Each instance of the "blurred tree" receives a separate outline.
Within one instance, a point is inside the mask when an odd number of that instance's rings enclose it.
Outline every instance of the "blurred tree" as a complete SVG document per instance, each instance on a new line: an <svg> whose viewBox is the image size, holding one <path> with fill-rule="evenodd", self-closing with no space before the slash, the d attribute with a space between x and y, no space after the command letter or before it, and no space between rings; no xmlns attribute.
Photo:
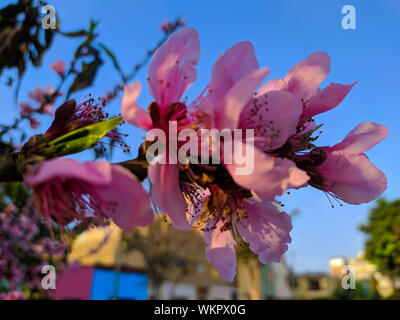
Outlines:
<svg viewBox="0 0 400 320"><path fill-rule="evenodd" d="M366 257L368 259L377 266L379 271L390 276L392 280L400 277L400 200L395 200L390 202L380 197L370 212L368 222L360 226L360 230L365 233L367 237L365 245Z"/></svg>
<svg viewBox="0 0 400 320"><path fill-rule="evenodd" d="M196 270L197 266L204 261L204 256L198 252L204 252L204 241L202 236L197 231L189 231L191 236L188 242L188 232L181 231L171 228L165 221L165 217L158 215L152 225L146 228L136 228L131 231L124 231L122 237L123 251L126 252L133 250L137 250L142 253L146 264L148 274L155 290L155 299L161 299L166 298L160 296L160 290L162 283L166 280L176 283L180 278Z"/></svg>
<svg viewBox="0 0 400 320"><path fill-rule="evenodd" d="M8 205L13 204L19 209L23 209L27 201L29 194L25 187L23 183L19 182L11 182L5 183L0 185L0 211L4 210Z"/></svg>
<svg viewBox="0 0 400 320"><path fill-rule="evenodd" d="M35 66L39 66L44 53L50 47L55 31L51 29L47 30L43 29L41 22L42 16L40 9L44 2L31 0L20 0L15 4L11 4L1 9L0 22L0 76L5 68L17 68L19 77L22 77L26 69L26 66L29 60Z"/></svg>
<svg viewBox="0 0 400 320"><path fill-rule="evenodd" d="M337 300L369 300L371 299L376 300L381 298L378 292L371 282L371 284L364 282L356 281L356 289L349 289L345 290L342 286L340 281L338 285L330 297L330 299Z"/></svg>

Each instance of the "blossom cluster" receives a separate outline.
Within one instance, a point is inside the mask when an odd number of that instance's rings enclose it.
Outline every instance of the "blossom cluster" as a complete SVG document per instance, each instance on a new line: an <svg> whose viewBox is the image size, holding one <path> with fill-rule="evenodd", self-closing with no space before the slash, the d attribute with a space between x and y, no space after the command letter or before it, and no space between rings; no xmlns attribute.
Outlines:
<svg viewBox="0 0 400 320"><path fill-rule="evenodd" d="M142 156L153 146L147 141L140 146L139 159L150 183L150 194L143 188L136 168L102 161L80 162L71 159L57 158L30 165L24 174L25 183L33 189L32 204L47 220L55 222L62 228L75 220L83 220L94 215L106 221L112 220L123 229L149 225L153 221L154 211L166 214L174 227L183 230L198 228L204 233L207 258L216 268L223 279L233 282L236 272L236 246L242 238L263 264L279 261L288 248L292 226L289 215L280 209L275 199L290 190L309 186L319 189L333 201L355 204L367 203L377 198L387 187L386 175L373 165L364 153L386 137L388 132L384 126L371 122L365 122L358 125L340 142L332 146L316 146L320 125L315 117L338 106L356 84L331 83L323 89L319 87L330 72L330 57L321 51L313 53L290 69L286 76L263 83L269 72L268 68L260 68L253 45L246 41L235 44L218 57L211 71L211 81L190 104L183 95L197 77L196 67L200 57L200 44L197 30L186 28L173 34L167 42L156 50L148 70L148 85L152 98L146 111L136 102L142 86L137 82L125 86L121 109L125 121L148 132L154 129L163 130L168 139L169 122L175 122L178 133L188 129L198 131L202 129L231 130L254 130L254 138L250 141L240 139L241 150L250 150L254 158L254 170L246 175L237 173L242 164L237 149L229 157L233 161L224 161L226 145L221 141L219 153L222 160L219 164L183 163L169 161L170 145L165 145L151 162ZM68 119L65 104L56 115L55 128L66 128L72 118L77 124L88 113L72 109Z"/></svg>
<svg viewBox="0 0 400 320"><path fill-rule="evenodd" d="M36 212L27 209L21 213L13 205L9 205L4 211L0 213L0 272L2 283L0 283L0 287L7 288L8 292L4 292L0 295L0 299L22 299L23 295L19 290L22 283L25 288L31 290L41 288L41 283L43 275L41 272L43 266L49 264L52 258L51 264L57 265L57 270L61 272L64 267L64 262L60 259L55 259L55 257L62 257L66 251L65 245L46 234L48 231L40 215Z"/></svg>

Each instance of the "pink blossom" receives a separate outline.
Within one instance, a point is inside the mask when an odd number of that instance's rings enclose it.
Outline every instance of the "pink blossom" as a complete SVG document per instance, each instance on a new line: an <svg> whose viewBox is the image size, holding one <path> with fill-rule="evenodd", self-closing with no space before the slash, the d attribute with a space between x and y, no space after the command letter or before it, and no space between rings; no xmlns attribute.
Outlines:
<svg viewBox="0 0 400 320"><path fill-rule="evenodd" d="M182 230L188 230L190 227L186 218L187 204L180 189L179 182L179 166L172 164L164 164L156 163L149 166L148 173L148 177L151 184L151 192L150 194L153 202L159 209L170 217L175 228ZM168 154L165 153L160 156L164 157Z"/></svg>
<svg viewBox="0 0 400 320"><path fill-rule="evenodd" d="M28 103L23 102L19 104L20 108L20 112L21 116L26 117L28 117L35 111L33 107Z"/></svg>
<svg viewBox="0 0 400 320"><path fill-rule="evenodd" d="M317 174L321 175L319 188L324 191L333 194L337 198L351 204L358 204L370 202L380 196L387 189L387 180L385 174L373 165L368 158L363 152L368 150L388 136L388 129L382 125L371 122L364 122L355 127L341 142L331 147L323 149L326 154L326 160L320 165L316 167Z"/></svg>
<svg viewBox="0 0 400 320"><path fill-rule="evenodd" d="M253 94L270 70L266 68L260 69L256 59L253 46L248 42L238 43L224 53L213 66L211 81L208 87L208 94L205 98L201 95L189 106L179 101L186 90L196 78L197 74L194 67L199 59L199 47L198 34L194 29L188 28L174 34L167 43L156 51L149 69L149 89L156 102L149 105L149 112L141 109L136 101L140 91L140 85L136 82L125 88L122 104L122 114L125 120L145 130L159 128L168 133L168 121L178 119L178 131L195 123L191 118L202 118L203 126L216 129L256 128L249 116L256 101ZM251 175L235 175L236 163L225 166L237 184L245 189L255 191L263 200L272 201L276 195L282 195L287 188L302 186L308 181L308 175L297 168L292 161L266 154L265 150L276 148L283 144L290 135L295 132L302 108L299 98L287 92L275 92L268 99L271 106L270 118L265 120L276 122L277 130L282 132L277 139L272 132L260 137L260 145L266 141L270 142L274 135L274 145L263 148L259 146L254 150L256 167ZM151 164L148 171L151 184L151 196L153 201L161 211L170 216L174 226L186 230L189 226L186 221L185 209L187 205L181 193L178 176L179 170L177 165ZM175 194L177 200L171 201L170 193ZM254 148L249 144L243 143L243 148ZM245 108L244 115L240 115ZM194 112L190 113L192 107Z"/></svg>
<svg viewBox="0 0 400 320"><path fill-rule="evenodd" d="M53 104L44 104L43 107L43 113L44 113L50 116L53 116L53 111L52 113L53 108Z"/></svg>
<svg viewBox="0 0 400 320"><path fill-rule="evenodd" d="M35 86L34 91L29 92L28 94L31 99L39 103L41 107L36 110L36 111L42 113L49 114L47 115L53 116L52 111L55 99L62 94L61 93L61 92L55 90L53 86L49 85L43 89L38 86Z"/></svg>
<svg viewBox="0 0 400 320"><path fill-rule="evenodd" d="M22 292L18 290L15 290L8 293L0 293L0 300L25 300L26 298L23 292Z"/></svg>
<svg viewBox="0 0 400 320"><path fill-rule="evenodd" d="M288 249L287 243L291 243L291 238L289 234L292 228L290 217L284 212L278 211L272 204L264 202L260 202L254 199L241 199L242 204L238 206L231 202L230 207L232 214L231 216L224 216L220 215L215 218L208 221L204 228L204 235L207 246L206 251L206 256L210 263L214 265L223 279L232 282L236 273L237 260L236 256L235 247L238 241L239 234L245 242L249 243L250 250L257 254L261 263L266 264L273 262L279 262L282 256ZM216 192L212 192L201 190L201 197L197 196L193 198L193 201L190 207L191 223L195 224L196 219L202 215L204 205L208 200L207 205L212 207L216 203L215 198ZM232 226L229 228L225 227L228 225Z"/></svg>
<svg viewBox="0 0 400 320"><path fill-rule="evenodd" d="M14 213L18 210L16 206L14 204L10 204L8 205L4 208L4 212L7 213Z"/></svg>
<svg viewBox="0 0 400 320"><path fill-rule="evenodd" d="M55 62L50 64L51 69L58 74L58 75L63 76L66 68L65 63L60 59Z"/></svg>
<svg viewBox="0 0 400 320"><path fill-rule="evenodd" d="M229 129L253 129L255 133L254 141L238 140L241 147L233 150L232 163L223 159L226 143L225 138L221 148L222 164L214 165L190 164L186 166L167 162L168 149L157 156L161 161L149 164L148 175L151 186L151 199L156 206L170 217L174 226L184 231L193 226L202 228L207 245L206 256L217 269L224 280L232 281L236 273L236 259L235 246L240 236L258 256L261 263L278 262L291 240L289 233L292 227L289 216L275 208L270 202L290 188L301 188L308 184L349 203L359 203L371 201L386 189L386 179L382 172L375 168L363 153L385 137L387 129L377 124L363 124L356 128L340 143L330 148L318 148L312 143L318 138L311 135L319 128L311 117L335 107L341 102L355 84L345 85L333 83L321 90L319 86L329 73L330 65L329 57L325 53L316 52L290 70L285 79L274 79L261 86L269 72L269 68L260 68L252 45L248 42L241 42L234 45L218 58L212 68L211 81L204 91L190 104L181 100L184 93L197 78L196 66L200 53L200 46L197 33L192 27L173 34L169 40L155 52L148 73L149 90L154 99L147 111L141 108L136 100L141 90L140 84L134 83L125 87L122 105L122 115L126 121L144 130L162 129L168 137L169 121L178 121L178 133L185 128ZM250 151L254 154L254 169L250 174L242 175L237 173L241 166L238 155Z"/></svg>
<svg viewBox="0 0 400 320"><path fill-rule="evenodd" d="M165 21L164 22L160 24L160 28L162 29L165 34L169 34L173 32L178 28L180 27L184 27L186 24L184 20L178 19L180 20L176 20L174 23L169 20Z"/></svg>
<svg viewBox="0 0 400 320"><path fill-rule="evenodd" d="M54 93L55 95L55 90L53 86L49 85L43 89L39 86L35 86L34 90L28 93L29 97L33 100L37 102L42 105L49 102L50 98Z"/></svg>
<svg viewBox="0 0 400 320"><path fill-rule="evenodd" d="M36 209L41 212L46 220L50 223L50 218L62 227L75 220L83 221L87 216L92 215L112 220L120 227L128 230L138 226L145 226L153 222L153 214L147 194L135 176L126 169L118 165L112 165L105 161L98 161L81 163L71 159L60 158L47 161L29 170L25 177L26 184L33 188L33 203Z"/></svg>
<svg viewBox="0 0 400 320"><path fill-rule="evenodd" d="M169 121L177 121L179 131L191 125L193 121L190 117L190 107L180 100L187 89L197 78L196 66L200 55L200 45L197 31L192 28L186 28L172 35L168 41L155 52L148 70L148 78L149 90L155 101L149 105L149 111L142 110L136 101L140 91L140 84L134 83L125 87L122 105L122 114L125 120L133 125L146 130L157 128L161 129L168 133ZM161 164L157 163L149 165L148 173L151 186L151 199L161 211L170 217L174 226L185 231L190 228L186 220L186 202L180 190L178 178L179 168L177 164ZM164 158L169 153L167 148L166 153L159 156Z"/></svg>
<svg viewBox="0 0 400 320"><path fill-rule="evenodd" d="M319 87L320 83L325 80L330 71L330 58L325 52L315 52L302 61L296 64L283 79L273 79L266 83L260 90L260 94L275 90L284 90L293 93L301 99L304 109L301 116L301 120L306 120L314 116L332 109L342 102L342 101L357 82L349 85L345 85L338 83L332 83L322 90Z"/></svg>
<svg viewBox="0 0 400 320"><path fill-rule="evenodd" d="M168 21L164 21L163 24L162 22L160 26L162 30L166 33L167 33L172 29L173 25L171 21L167 20Z"/></svg>
<svg viewBox="0 0 400 320"><path fill-rule="evenodd" d="M197 73L194 67L198 61L200 53L200 45L197 31L191 28L187 28L173 34L167 42L157 50L153 56L148 72L148 79L149 89L151 94L155 100L155 103L150 104L149 109L153 114L140 108L136 101L140 91L140 83L134 83L124 88L124 95L122 103L122 114L125 120L136 126L146 130L153 128L167 129L169 121L174 120L178 120L185 117L188 111L184 104L178 104L187 88L197 79ZM183 127L187 125L187 118L177 124Z"/></svg>
<svg viewBox="0 0 400 320"><path fill-rule="evenodd" d="M102 121L106 119L106 115L102 107L98 104L94 103L94 99L90 98L82 102L77 105L75 99L72 99L65 102L56 109L54 119L51 125L44 134L48 140L52 140L79 128Z"/></svg>
<svg viewBox="0 0 400 320"><path fill-rule="evenodd" d="M49 141L57 138L72 131L107 119L108 113L104 111L104 107L95 102L93 98L86 99L77 105L75 99L68 100L56 109L54 119L51 125L44 134L44 135ZM122 146L126 152L130 147L121 140L121 136L127 136L127 135L114 131L110 131L105 135Z"/></svg>
<svg viewBox="0 0 400 320"><path fill-rule="evenodd" d="M40 126L40 122L36 119L34 117L30 117L29 119L30 123L30 127L34 130L35 130Z"/></svg>
<svg viewBox="0 0 400 320"><path fill-rule="evenodd" d="M309 178L306 173L297 168L293 161L268 154L268 151L276 149L282 146L290 136L294 134L302 111L302 107L300 99L291 93L282 91L273 91L263 95L253 94L269 72L268 68L259 69L253 46L248 42L240 42L230 48L218 58L212 69L212 76L207 96L200 101L199 113L205 114L205 126L222 130L226 128L231 129L255 129L255 147L249 143L243 142L242 149L253 148L255 168L252 173L247 175L238 175L236 169L241 166L234 160L239 158L233 153L233 164L224 164L227 170L238 185L248 190L253 190L262 200L271 201L278 195L282 195L287 188L300 186L305 184ZM240 148L233 152L241 152Z"/></svg>

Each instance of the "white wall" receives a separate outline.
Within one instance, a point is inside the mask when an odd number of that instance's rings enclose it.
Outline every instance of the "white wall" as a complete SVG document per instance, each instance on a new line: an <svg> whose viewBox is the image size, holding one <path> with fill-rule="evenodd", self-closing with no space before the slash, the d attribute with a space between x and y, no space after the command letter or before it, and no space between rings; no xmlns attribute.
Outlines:
<svg viewBox="0 0 400 320"><path fill-rule="evenodd" d="M219 286L215 285L210 287L208 293L207 299L210 300L230 300L234 297L234 292L238 290L237 289L232 287L224 286Z"/></svg>
<svg viewBox="0 0 400 320"><path fill-rule="evenodd" d="M165 281L162 285L160 289L160 294L159 299L164 299L168 300L177 298L180 299L194 300L197 299L197 295L196 286L192 284L174 283L169 281ZM154 289L150 284L149 291L149 298L154 294Z"/></svg>

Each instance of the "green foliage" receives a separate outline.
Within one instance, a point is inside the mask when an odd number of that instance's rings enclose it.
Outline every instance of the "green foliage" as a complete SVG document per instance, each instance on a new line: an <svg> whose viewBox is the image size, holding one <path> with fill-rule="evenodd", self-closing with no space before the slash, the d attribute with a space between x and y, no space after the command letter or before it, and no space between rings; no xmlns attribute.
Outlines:
<svg viewBox="0 0 400 320"><path fill-rule="evenodd" d="M28 199L29 195L27 190L22 182L8 182L10 183L5 183L1 185L0 190L0 212L9 204L14 204L18 209L22 209L25 205Z"/></svg>
<svg viewBox="0 0 400 320"><path fill-rule="evenodd" d="M400 289L395 289L391 296L388 297L388 300L400 300Z"/></svg>
<svg viewBox="0 0 400 320"><path fill-rule="evenodd" d="M348 290L343 289L340 281L329 299L338 300L369 300L373 299L375 300L381 298L379 294L376 289L371 288L368 283L364 282L357 281L355 289L346 289Z"/></svg>
<svg viewBox="0 0 400 320"><path fill-rule="evenodd" d="M85 36L84 41L80 44L75 52L75 62L79 59L85 59L81 63L80 71L74 70L74 63L70 71L76 73L74 81L68 91L67 97L72 93L91 86L103 61L101 57L100 50L102 50L110 57L117 72L121 74L123 79L124 79L123 73L116 58L111 51L103 44L96 44L95 41L98 35L94 32L98 24L99 23L91 19L88 31L84 31L84 30L73 33L62 33L63 35L71 37L78 37Z"/></svg>
<svg viewBox="0 0 400 320"><path fill-rule="evenodd" d="M99 122L76 130L66 134L56 139L49 142L46 148L42 154L45 157L50 158L62 156L69 154L77 153L92 147L95 143L106 135L109 131L113 129L122 121L122 117L115 117L108 120Z"/></svg>
<svg viewBox="0 0 400 320"><path fill-rule="evenodd" d="M57 29L42 29L42 22L43 15L41 12L42 6L46 4L44 1L28 0L19 0L16 4L12 4L0 9L0 76L5 69L11 69L16 68L18 71L18 83L15 94L17 98L21 80L29 63L36 67L40 66L42 58L46 51L50 48L55 34L70 38L83 38L82 42L78 45L74 55L74 59L71 63L66 75L63 76L62 81L70 75L74 76L72 83L67 92L67 98L72 93L89 87L91 86L103 62L101 55L102 52L111 58L114 67L121 76L124 83L126 78L115 56L110 49L103 44L95 42L98 35L95 30L99 22L91 20L87 30L84 29L71 32L64 32L59 29L59 21L57 21ZM8 78L8 85L11 86L14 82L12 78Z"/></svg>
<svg viewBox="0 0 400 320"><path fill-rule="evenodd" d="M82 58L86 59L91 58L90 62L82 61L81 65L81 71L77 72L74 80L68 92L68 96L74 92L91 86L97 73L98 69L102 64L103 62L100 56L100 51L93 46L93 42L97 36L94 32L95 28L98 23L92 20L90 23L89 31L85 33L86 37L82 43L78 47L75 53L75 60Z"/></svg>
<svg viewBox="0 0 400 320"><path fill-rule="evenodd" d="M41 21L42 17L40 11L40 7L35 5L35 1L31 0L20 0L15 4L11 4L0 10L0 76L4 69L13 68L17 68L19 77L22 77L26 69L26 66L29 61L35 66L39 66L43 55L51 45L54 34L54 30L50 29L46 30L42 28Z"/></svg>
<svg viewBox="0 0 400 320"><path fill-rule="evenodd" d="M376 265L382 273L390 275L392 277L396 277L400 276L400 200L389 202L382 198L377 200L375 207L370 212L368 222L360 226L360 230L366 234L367 238L365 246L366 254L366 258Z"/></svg>

